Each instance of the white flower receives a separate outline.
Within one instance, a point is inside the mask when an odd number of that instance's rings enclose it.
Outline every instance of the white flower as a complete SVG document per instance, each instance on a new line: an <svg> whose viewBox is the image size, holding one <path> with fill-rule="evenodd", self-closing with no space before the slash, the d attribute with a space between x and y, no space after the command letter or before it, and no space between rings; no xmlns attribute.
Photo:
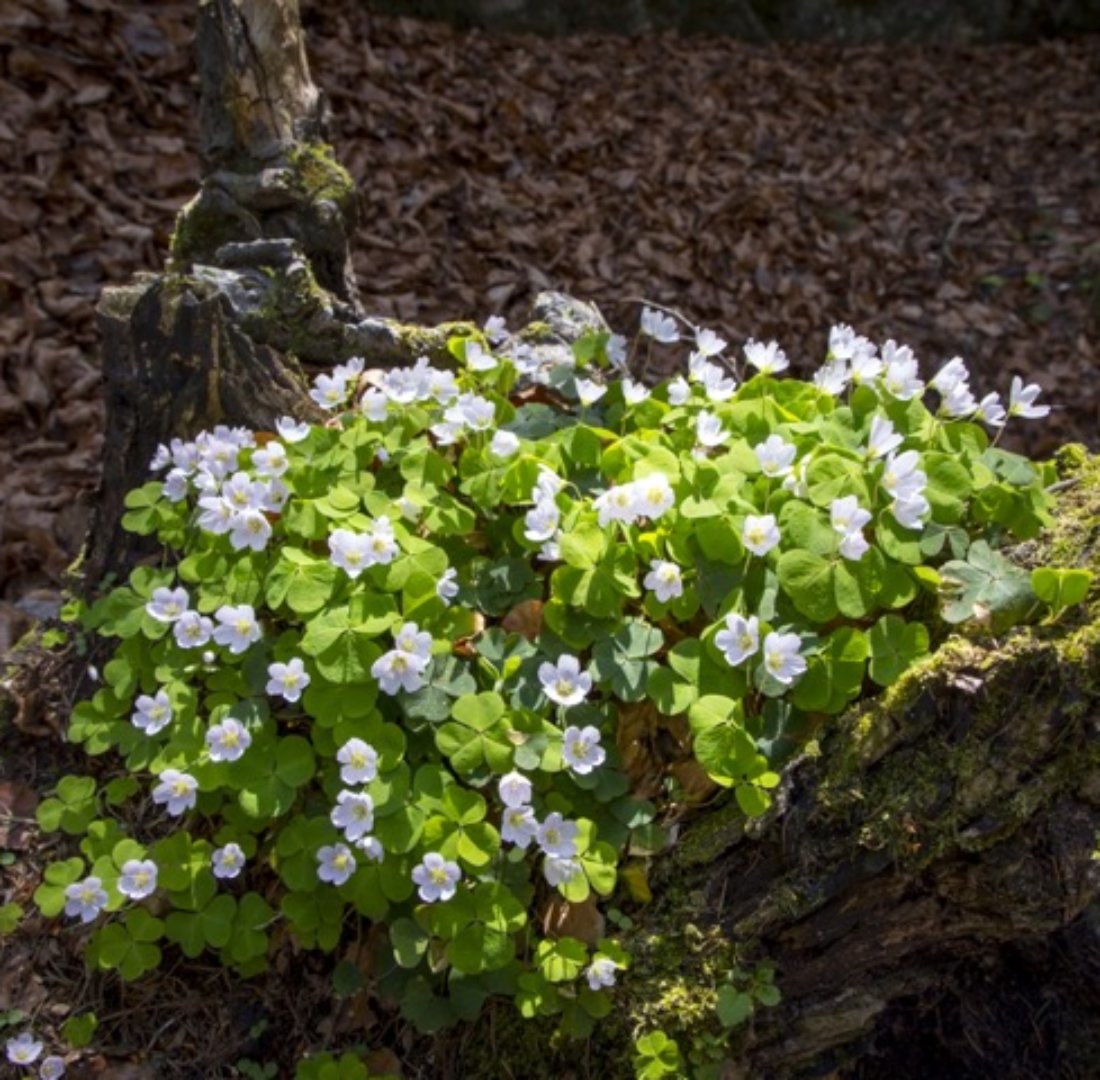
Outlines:
<svg viewBox="0 0 1100 1080"><path fill-rule="evenodd" d="M198 783L193 776L175 769L166 769L158 775L159 782L153 791L153 799L156 804L164 804L170 816L179 816L196 805Z"/></svg>
<svg viewBox="0 0 1100 1080"><path fill-rule="evenodd" d="M594 726L588 725L583 728L571 726L564 731L562 756L567 766L577 775L587 775L600 766L606 759L606 752L601 745L601 732Z"/></svg>
<svg viewBox="0 0 1100 1080"><path fill-rule="evenodd" d="M913 449L897 455L892 453L887 456L881 481L882 485L893 498L904 500L920 494L927 482L926 474L918 468L920 461L919 454Z"/></svg>
<svg viewBox="0 0 1100 1080"><path fill-rule="evenodd" d="M564 819L561 813L552 811L538 828L536 836L537 843L544 854L564 858L570 858L576 855L579 827L575 822Z"/></svg>
<svg viewBox="0 0 1100 1080"><path fill-rule="evenodd" d="M334 377L350 381L356 380L362 373L365 367L365 359L362 357L353 356L343 363L336 365L333 369L332 373Z"/></svg>
<svg viewBox="0 0 1100 1080"><path fill-rule="evenodd" d="M1049 405L1034 405L1035 400L1041 392L1041 388L1036 384L1031 384L1025 387L1019 376L1013 376L1010 388L1010 401L1008 411L1008 416L1019 416L1023 418L1041 418L1047 416L1051 410Z"/></svg>
<svg viewBox="0 0 1100 1080"><path fill-rule="evenodd" d="M386 420L389 410L389 399L383 391L377 388L370 388L362 396L360 400L360 409L369 422L380 423Z"/></svg>
<svg viewBox="0 0 1100 1080"><path fill-rule="evenodd" d="M941 403L939 412L949 417L956 418L968 416L976 410L978 403L966 382L956 382L943 397Z"/></svg>
<svg viewBox="0 0 1100 1080"><path fill-rule="evenodd" d="M130 899L137 900L150 896L156 890L158 870L156 863L152 860L129 859L123 864L117 886L119 892Z"/></svg>
<svg viewBox="0 0 1100 1080"><path fill-rule="evenodd" d="M794 633L781 634L773 631L766 636L763 647L763 660L765 669L772 678L781 683L788 686L807 669L807 662L800 652L800 637Z"/></svg>
<svg viewBox="0 0 1100 1080"><path fill-rule="evenodd" d="M6 1042L6 1055L9 1062L18 1065L29 1065L34 1063L38 1058L43 1048L43 1044L35 1039L31 1032L24 1032ZM83 921L91 921L87 919Z"/></svg>
<svg viewBox="0 0 1100 1080"><path fill-rule="evenodd" d="M236 842L230 842L223 846L215 849L212 854L212 871L214 876L219 879L234 879L240 874L246 862L244 852Z"/></svg>
<svg viewBox="0 0 1100 1080"><path fill-rule="evenodd" d="M922 392L925 386L918 374L918 363L909 346L899 346L892 340L888 340L882 348L882 358L885 363L885 371L883 377L883 384L888 393L900 400L909 400Z"/></svg>
<svg viewBox="0 0 1100 1080"><path fill-rule="evenodd" d="M520 440L514 433L503 430L497 430L490 442L489 449L491 454L502 459L507 459L516 453L520 447Z"/></svg>
<svg viewBox="0 0 1100 1080"><path fill-rule="evenodd" d="M702 381L705 393L710 402L721 402L729 400L736 391L736 380L731 376L727 376L723 370L715 364L707 363L702 372Z"/></svg>
<svg viewBox="0 0 1100 1080"><path fill-rule="evenodd" d="M337 753L337 761L342 765L340 773L342 781L346 784L358 784L371 782L376 778L378 755L373 747L361 739L354 737L343 744Z"/></svg>
<svg viewBox="0 0 1100 1080"><path fill-rule="evenodd" d="M840 554L846 559L853 561L859 561L869 548L869 545L861 531L856 530L844 535L839 544Z"/></svg>
<svg viewBox="0 0 1100 1080"><path fill-rule="evenodd" d="M606 394L607 387L593 380L576 378L575 382L577 394L582 407L587 407L592 405Z"/></svg>
<svg viewBox="0 0 1100 1080"><path fill-rule="evenodd" d="M582 702L592 688L592 678L590 674L581 671L578 658L568 654L563 654L556 664L544 661L539 667L538 676L544 692L552 701L564 706L571 706Z"/></svg>
<svg viewBox="0 0 1100 1080"><path fill-rule="evenodd" d="M236 470L238 464L239 452L236 444L212 437L203 440L200 455L200 473L204 473L209 480L196 478L196 486L206 486L210 480L220 480Z"/></svg>
<svg viewBox="0 0 1100 1080"><path fill-rule="evenodd" d="M730 433L723 428L721 421L715 414L704 411L698 414L696 421L696 437L699 444L706 447L712 447L719 446L728 439Z"/></svg>
<svg viewBox="0 0 1100 1080"><path fill-rule="evenodd" d="M276 421L275 426L279 435L285 442L293 444L303 440L310 434L310 425L305 422L298 422L288 416L283 416Z"/></svg>
<svg viewBox="0 0 1100 1080"><path fill-rule="evenodd" d="M459 396L460 390L454 374L452 371L431 368L427 380L427 388L430 396L441 405L446 406Z"/></svg>
<svg viewBox="0 0 1100 1080"><path fill-rule="evenodd" d="M624 484L614 486L601 494L593 502L593 508L597 511L598 521L601 527L607 527L613 520L632 525L638 516L637 503L637 487L633 484Z"/></svg>
<svg viewBox="0 0 1100 1080"><path fill-rule="evenodd" d="M264 491L261 509L273 513L279 513L289 497L289 489L279 478L273 478L262 484Z"/></svg>
<svg viewBox="0 0 1100 1080"><path fill-rule="evenodd" d="M853 328L847 324L835 324L830 328L829 337L828 353L830 357L842 360L849 360L855 351L854 344L856 334Z"/></svg>
<svg viewBox="0 0 1100 1080"><path fill-rule="evenodd" d="M707 358L719 355L727 346L727 342L710 329L704 328L697 328L695 333L696 347L696 353L702 357Z"/></svg>
<svg viewBox="0 0 1100 1080"><path fill-rule="evenodd" d="M461 871L456 863L445 860L442 855L436 852L430 852L424 856L421 864L413 869L412 878L418 889L419 897L426 903L450 900L455 894L458 882L462 879Z"/></svg>
<svg viewBox="0 0 1100 1080"><path fill-rule="evenodd" d="M847 496L832 501L830 509L831 523L835 531L843 535L860 530L871 521L872 514L859 506L857 496Z"/></svg>
<svg viewBox="0 0 1100 1080"><path fill-rule="evenodd" d="M605 346L605 353L611 366L620 370L626 367L627 359L627 342L624 336L617 333L612 333Z"/></svg>
<svg viewBox="0 0 1100 1080"><path fill-rule="evenodd" d="M223 535L229 532L232 527L238 511L227 499L220 495L208 495L202 497L197 501L201 512L197 516L197 523L200 528L215 535Z"/></svg>
<svg viewBox="0 0 1100 1080"><path fill-rule="evenodd" d="M179 619L189 609L189 597L186 589L182 587L171 589L164 587L158 587L153 591L152 598L146 605L146 612L151 616L159 621L171 623Z"/></svg>
<svg viewBox="0 0 1100 1080"><path fill-rule="evenodd" d="M659 471L634 481L635 501L635 509L639 516L647 517L655 521L675 504L675 494L665 474Z"/></svg>
<svg viewBox="0 0 1100 1080"><path fill-rule="evenodd" d="M858 386L871 382L879 377L883 369L883 363L877 356L874 346L865 339L858 339L866 343L864 347L856 350L850 358L851 375L853 383Z"/></svg>
<svg viewBox="0 0 1100 1080"><path fill-rule="evenodd" d="M168 474L163 484L163 495L171 502L179 502L186 498L189 488L187 474L177 468L173 468Z"/></svg>
<svg viewBox="0 0 1100 1080"><path fill-rule="evenodd" d="M569 883L581 873L581 865L572 858L547 855L543 863L543 869L544 877L551 886L556 888Z"/></svg>
<svg viewBox="0 0 1100 1080"><path fill-rule="evenodd" d="M866 456L873 460L884 456L895 450L903 441L903 437L895 432L893 424L889 419L876 414L872 419L866 451Z"/></svg>
<svg viewBox="0 0 1100 1080"><path fill-rule="evenodd" d="M178 645L184 649L204 647L211 639L214 628L213 622L209 617L201 615L197 612L187 612L173 625L173 634Z"/></svg>
<svg viewBox="0 0 1100 1080"><path fill-rule="evenodd" d="M67 916L80 918L81 922L86 924L92 922L107 905L109 901L108 895L102 887L101 879L95 876L89 876L81 881L72 883L65 888L64 895L66 901L64 911Z"/></svg>
<svg viewBox="0 0 1100 1080"><path fill-rule="evenodd" d="M60 1056L56 1055L51 1055L44 1059L39 1068L39 1080L60 1080L64 1075L66 1071L66 1067L64 1059Z"/></svg>
<svg viewBox="0 0 1100 1080"><path fill-rule="evenodd" d="M808 457L804 457L797 465L783 480L782 485L783 489L789 491L797 497L803 499L808 498L809 494L807 471L809 463Z"/></svg>
<svg viewBox="0 0 1100 1080"><path fill-rule="evenodd" d="M366 835L355 841L355 847L369 860L373 862L380 862L384 859L385 853L383 846L377 838L369 835Z"/></svg>
<svg viewBox="0 0 1100 1080"><path fill-rule="evenodd" d="M757 445L753 449L763 473L770 477L782 477L787 475L792 469L797 451L795 446L785 441L781 436L774 434L769 436L765 441Z"/></svg>
<svg viewBox="0 0 1100 1080"><path fill-rule="evenodd" d="M532 795L532 786L530 780L517 771L512 771L501 778L498 784L498 794L505 806L511 808L516 808L524 806L530 803Z"/></svg>
<svg viewBox="0 0 1100 1080"><path fill-rule="evenodd" d="M398 555L400 550L396 542L392 524L387 516L381 516L375 520L371 530L367 535L367 554L371 564L387 565Z"/></svg>
<svg viewBox="0 0 1100 1080"><path fill-rule="evenodd" d="M426 682L424 675L429 660L400 649L393 649L383 655L374 662L371 668L371 674L377 680L382 691L391 696L403 690L411 694L422 688Z"/></svg>
<svg viewBox="0 0 1100 1080"><path fill-rule="evenodd" d="M596 991L615 985L617 966L613 961L606 957L597 956L585 971L587 981L591 990Z"/></svg>
<svg viewBox="0 0 1100 1080"><path fill-rule="evenodd" d="M498 344L508 337L508 331L506 321L503 316L497 315L493 315L488 318L483 327L483 331L491 343Z"/></svg>
<svg viewBox="0 0 1100 1080"><path fill-rule="evenodd" d="M789 368L789 360L776 341L772 341L766 344L750 339L742 348L747 361L763 375L775 375Z"/></svg>
<svg viewBox="0 0 1100 1080"><path fill-rule="evenodd" d="M319 865L317 872L319 880L338 886L344 884L354 873L356 869L356 861L353 854L346 844L342 843L322 846L315 855Z"/></svg>
<svg viewBox="0 0 1100 1080"><path fill-rule="evenodd" d="M168 694L165 690L159 689L154 696L139 695L135 702L136 709L131 718L132 725L148 735L155 735L171 723L173 713Z"/></svg>
<svg viewBox="0 0 1100 1080"><path fill-rule="evenodd" d="M556 504L551 500L544 500L536 503L534 507L526 513L524 537L534 543L540 543L553 537L558 528L560 521L560 512Z"/></svg>
<svg viewBox="0 0 1100 1080"><path fill-rule="evenodd" d="M565 482L554 471L541 463L538 468L538 476L531 495L532 501L537 502L553 499L565 486Z"/></svg>
<svg viewBox="0 0 1100 1080"><path fill-rule="evenodd" d="M826 362L815 373L813 377L814 384L819 390L832 396L836 396L842 393L848 384L850 376L847 365L844 361L835 359Z"/></svg>
<svg viewBox="0 0 1100 1080"><path fill-rule="evenodd" d="M670 600L682 596L683 592L682 577L680 567L675 563L663 560L653 559L650 563L650 571L643 580L643 586L654 593L659 603L666 603Z"/></svg>
<svg viewBox="0 0 1100 1080"><path fill-rule="evenodd" d="M260 640L262 636L262 630L256 619L254 609L249 605L242 604L237 606L223 605L214 614L219 624L214 630L213 637L215 642L229 648L230 653L239 654L247 650L251 644Z"/></svg>
<svg viewBox="0 0 1100 1080"><path fill-rule="evenodd" d="M354 579L374 562L370 552L370 535L355 533L345 529L336 529L329 535L328 540L331 562Z"/></svg>
<svg viewBox="0 0 1100 1080"><path fill-rule="evenodd" d="M640 328L642 333L661 343L672 344L679 340L680 334L675 320L670 316L665 315L659 311L644 306L640 318Z"/></svg>
<svg viewBox="0 0 1100 1080"><path fill-rule="evenodd" d="M761 516L748 515L745 520L742 532L742 540L745 546L749 551L758 556L765 555L780 543L781 535L774 516L769 514Z"/></svg>
<svg viewBox="0 0 1100 1080"><path fill-rule="evenodd" d="M537 557L539 561L550 562L561 560L560 541L561 534L559 530L553 537L542 544L539 550Z"/></svg>
<svg viewBox="0 0 1100 1080"><path fill-rule="evenodd" d="M678 376L668 383L667 390L668 400L671 405L676 406L682 406L688 399L691 395L691 388L688 382L682 376Z"/></svg>
<svg viewBox="0 0 1100 1080"><path fill-rule="evenodd" d="M650 392L645 385L628 377L623 377L621 384L622 393L625 404L632 405L638 404L650 397Z"/></svg>
<svg viewBox="0 0 1100 1080"><path fill-rule="evenodd" d="M1002 404L998 393L994 392L984 396L977 405L974 415L974 419L984 422L993 426L1001 426L1005 421L1007 413Z"/></svg>
<svg viewBox="0 0 1100 1080"><path fill-rule="evenodd" d="M235 510L240 512L259 509L263 505L266 493L264 485L244 472L238 472L222 485L221 495Z"/></svg>
<svg viewBox="0 0 1100 1080"><path fill-rule="evenodd" d="M265 692L270 695L279 695L289 702L297 702L312 680L305 670L303 659L295 657L285 663L274 662L269 665L267 670L269 678Z"/></svg>
<svg viewBox="0 0 1100 1080"><path fill-rule="evenodd" d="M331 810L330 819L333 825L342 830L349 841L355 841L372 831L374 822L374 802L369 794L343 790L337 796L337 805Z"/></svg>
<svg viewBox="0 0 1100 1080"><path fill-rule="evenodd" d="M536 836L539 828L532 807L528 805L507 806L502 814L501 823L501 838L506 842L511 843L522 849L526 848Z"/></svg>
<svg viewBox="0 0 1100 1080"><path fill-rule="evenodd" d="M272 528L266 516L260 510L249 510L235 513L231 520L229 538L231 546L238 551L247 548L256 551L264 550L272 533Z"/></svg>
<svg viewBox="0 0 1100 1080"><path fill-rule="evenodd" d="M264 477L271 478L282 476L289 467L289 461L286 454L286 450L282 443L272 440L261 448L254 451L252 457L252 465L257 474Z"/></svg>
<svg viewBox="0 0 1100 1080"><path fill-rule="evenodd" d="M408 405L422 395L421 377L414 368L394 368L387 371L382 379L381 386L382 393L390 402L401 405ZM377 419L372 414L369 419Z"/></svg>
<svg viewBox="0 0 1100 1080"><path fill-rule="evenodd" d="M153 457L148 465L151 472L158 472L163 470L169 466L172 461L171 452L168 446L164 444L158 444Z"/></svg>
<svg viewBox="0 0 1100 1080"><path fill-rule="evenodd" d="M471 371L480 372L490 371L498 366L498 359L487 351L475 340L467 340L465 347L465 358L467 366Z"/></svg>
<svg viewBox="0 0 1100 1080"><path fill-rule="evenodd" d="M208 729L205 738L211 760L217 762L233 762L239 760L251 744L252 736L236 719L230 717Z"/></svg>
<svg viewBox="0 0 1100 1080"><path fill-rule="evenodd" d="M432 635L426 631L421 631L415 622L406 622L394 636L395 647L400 650L426 661L430 660L432 648Z"/></svg>
<svg viewBox="0 0 1100 1080"><path fill-rule="evenodd" d="M432 425L430 430L435 437L438 446L448 446L456 444L463 430L463 424L445 421Z"/></svg>
<svg viewBox="0 0 1100 1080"><path fill-rule="evenodd" d="M759 622L755 615L745 618L739 614L730 612L726 618L726 628L718 633L715 638L715 645L724 652L726 661L732 666L737 666L759 651Z"/></svg>
<svg viewBox="0 0 1100 1080"><path fill-rule="evenodd" d="M457 570L449 566L442 575L436 585L436 594L443 603L449 606L459 592L459 586L457 582Z"/></svg>
<svg viewBox="0 0 1100 1080"><path fill-rule="evenodd" d="M923 525L923 516L929 511L930 506L926 498L920 492L908 496L897 498L891 508L896 519L903 527L911 529L921 529Z"/></svg>
<svg viewBox="0 0 1100 1080"><path fill-rule="evenodd" d="M462 394L453 408L457 410L459 418L467 425L476 431L486 430L493 425L495 418L495 406L492 401L475 394ZM445 414L445 419L452 419L450 408Z"/></svg>
<svg viewBox="0 0 1100 1080"><path fill-rule="evenodd" d="M929 382L929 386L943 396L948 396L954 387L969 380L969 373L964 362L961 357L954 357L943 366Z"/></svg>
<svg viewBox="0 0 1100 1080"><path fill-rule="evenodd" d="M344 404L348 394L348 387L346 378L337 377L334 372L333 376L318 375L314 383L314 388L309 391L310 398L323 409L329 410L337 408Z"/></svg>

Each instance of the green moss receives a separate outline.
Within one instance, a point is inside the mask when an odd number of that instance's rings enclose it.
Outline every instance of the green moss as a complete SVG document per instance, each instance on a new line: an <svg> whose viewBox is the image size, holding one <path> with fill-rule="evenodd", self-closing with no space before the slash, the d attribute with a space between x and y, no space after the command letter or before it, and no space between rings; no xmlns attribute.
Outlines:
<svg viewBox="0 0 1100 1080"><path fill-rule="evenodd" d="M244 239L241 216L226 213L223 209L214 207L209 199L201 192L179 210L170 242L169 270L186 270L195 261L208 260L222 245Z"/></svg>
<svg viewBox="0 0 1100 1080"><path fill-rule="evenodd" d="M546 323L542 321L536 321L529 324L519 331L517 336L522 342L533 345L550 342L556 339L552 328Z"/></svg>
<svg viewBox="0 0 1100 1080"><path fill-rule="evenodd" d="M294 183L302 197L310 201L323 200L334 202L343 210L348 209L355 192L355 184L350 174L336 159L332 147L326 143L305 143L294 146L287 154L287 163L293 172Z"/></svg>

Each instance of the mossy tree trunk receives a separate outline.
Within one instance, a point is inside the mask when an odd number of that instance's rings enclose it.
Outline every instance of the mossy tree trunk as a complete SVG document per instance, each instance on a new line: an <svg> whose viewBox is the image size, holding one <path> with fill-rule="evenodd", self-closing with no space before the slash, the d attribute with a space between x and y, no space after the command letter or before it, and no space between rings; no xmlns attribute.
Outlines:
<svg viewBox="0 0 1100 1080"><path fill-rule="evenodd" d="M987 1042L1007 1049L1003 1077L1057 1075L1056 1053L1086 1076L1088 1039L1097 1040L1096 984L1083 977L1100 965L1094 916L1099 864L1091 859L1099 826L1100 607L1083 616L997 640L955 640L879 700L850 714L786 772L775 811L749 829L730 805L698 814L675 848L650 867L654 902L638 910L630 937L636 967L622 988L617 1011L601 1024L585 1059L504 1012L440 1057L440 1076L629 1076L632 1037L659 1027L712 1060L726 1055L726 1076L755 1077L809 1075L970 1075ZM119 525L125 493L145 481L155 445L221 423L269 429L279 415L319 420L297 360L332 362L359 354L374 366L444 355L447 335L466 327L416 328L364 316L357 308L347 249L356 206L352 184L323 138L324 103L309 77L295 0L202 0L200 24L204 180L199 194L181 213L166 273L105 294L100 308L109 414L103 480L83 574L88 594L142 555ZM758 1012L727 1041L714 1012L716 988L734 966L750 969L759 962L774 964L782 1003ZM1061 562L1096 560L1094 529L1100 510L1100 477L1095 463L1085 461L1052 539ZM596 315L561 299L545 301L528 336L570 338ZM924 1070L901 1052L937 1024L938 1069ZM1046 979L1047 1003L1034 990L1055 954L1059 973ZM1017 998L1007 995L1009 967L1020 976ZM1001 991L1005 1007L981 1011Z"/></svg>

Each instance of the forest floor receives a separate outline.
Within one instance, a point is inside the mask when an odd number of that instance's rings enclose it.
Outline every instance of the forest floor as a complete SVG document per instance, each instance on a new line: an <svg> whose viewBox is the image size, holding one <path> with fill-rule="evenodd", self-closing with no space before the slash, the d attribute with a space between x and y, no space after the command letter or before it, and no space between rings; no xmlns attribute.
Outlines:
<svg viewBox="0 0 1100 1080"><path fill-rule="evenodd" d="M366 310L422 322L502 313L516 321L539 289L558 288L597 302L618 330L634 328L640 297L672 305L731 340L777 337L803 370L820 362L830 324L845 320L878 341L892 337L913 346L928 368L957 353L968 359L978 388L1005 390L1013 373L1039 382L1056 409L1048 422L1028 428L1029 451L1043 455L1070 438L1100 447L1100 52L1095 41L975 49L788 47L773 49L663 35L634 39L493 37L368 15L353 1L304 2L315 77L332 100L334 144L361 186L362 223L353 245ZM120 0L8 0L0 21L0 656L37 617L56 612L64 571L79 551L97 478L103 423L94 306L101 289L163 265L175 213L197 188L197 93L191 51L194 3L123 4ZM71 935L42 926L6 950L0 969L0 1029L13 1002L59 1024L68 1009L92 1007L114 1027L114 1063L92 1056L75 1073L129 1080L166 1074L141 1062L153 1037L206 1078L241 1057L260 1056L271 1018L296 1018L281 1039L338 1038L348 1024L371 1024L346 1001L327 1014L329 982L296 956L276 1002L229 987L215 968L164 971L155 989L104 987L86 978ZM39 866L50 857L27 823L60 767L57 731L30 729L0 744L0 762L19 756L18 780L0 778L0 900L28 900ZM47 684L37 688L63 713L82 688Z"/></svg>
<svg viewBox="0 0 1100 1080"><path fill-rule="evenodd" d="M1038 381L1057 408L1049 423L1030 427L1033 454L1074 438L1096 446L1100 405L1100 52L1096 40L981 48L791 46L765 49L728 41L652 35L632 39L500 37L369 15L352 1L304 5L315 77L331 98L334 144L361 186L362 223L352 245L366 310L424 322L522 312L538 290L553 287L597 302L619 330L636 326L638 296L670 304L734 342L775 336L804 368L821 358L829 325L844 320L875 339L908 342L928 367L960 353L976 372L975 387L1005 390L1013 373ZM176 210L196 191L197 92L191 52L193 2L127 5L115 0L15 0L0 15L0 650L56 604L60 579L79 549L97 476L102 424L94 306L101 289L163 264Z"/></svg>

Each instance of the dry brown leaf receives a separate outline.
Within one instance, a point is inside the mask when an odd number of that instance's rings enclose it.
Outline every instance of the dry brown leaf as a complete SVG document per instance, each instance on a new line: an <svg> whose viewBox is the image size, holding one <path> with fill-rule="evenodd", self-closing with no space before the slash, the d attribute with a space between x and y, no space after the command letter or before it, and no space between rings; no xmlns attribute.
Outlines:
<svg viewBox="0 0 1100 1080"><path fill-rule="evenodd" d="M518 633L530 642L534 642L541 632L543 611L543 601L535 599L522 602L514 607L505 615L501 621L502 628L511 633Z"/></svg>
<svg viewBox="0 0 1100 1080"><path fill-rule="evenodd" d="M543 934L552 937L574 937L593 948L605 932L605 919L598 907L595 897L591 895L583 903L572 903L555 893L549 897L539 915L540 922Z"/></svg>

